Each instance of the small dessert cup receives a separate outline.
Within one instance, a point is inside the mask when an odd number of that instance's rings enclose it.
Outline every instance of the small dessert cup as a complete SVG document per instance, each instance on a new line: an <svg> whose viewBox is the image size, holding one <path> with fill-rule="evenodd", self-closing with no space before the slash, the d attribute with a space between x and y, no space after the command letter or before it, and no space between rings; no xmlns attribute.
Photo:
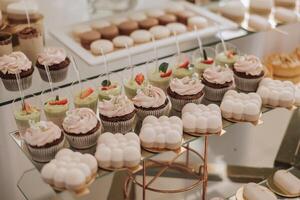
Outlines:
<svg viewBox="0 0 300 200"><path fill-rule="evenodd" d="M214 48L210 47L203 47L203 51L202 51L199 49L193 52L193 59L194 71L200 76L198 77L202 77L202 75L205 69L214 65L215 63L215 59L216 53Z"/></svg>
<svg viewBox="0 0 300 200"><path fill-rule="evenodd" d="M100 75L100 76L97 80L96 86L97 85L99 101L108 100L110 100L112 96L116 96L120 94L121 94L122 90L122 85L121 87L122 79L117 73L109 73L108 75L104 74Z"/></svg>
<svg viewBox="0 0 300 200"><path fill-rule="evenodd" d="M225 42L225 45L226 49L224 49L224 47L222 43L218 43L216 46L216 54L215 61L217 65L226 66L226 65L231 68L232 68L234 64L237 60L239 57L240 53L238 49L234 44L227 42Z"/></svg>
<svg viewBox="0 0 300 200"><path fill-rule="evenodd" d="M189 55L182 53L178 55L176 55L172 58L174 59L173 64L173 77L177 78L181 78L179 79L186 77L186 76L191 77L194 72L194 68L191 62L191 59Z"/></svg>

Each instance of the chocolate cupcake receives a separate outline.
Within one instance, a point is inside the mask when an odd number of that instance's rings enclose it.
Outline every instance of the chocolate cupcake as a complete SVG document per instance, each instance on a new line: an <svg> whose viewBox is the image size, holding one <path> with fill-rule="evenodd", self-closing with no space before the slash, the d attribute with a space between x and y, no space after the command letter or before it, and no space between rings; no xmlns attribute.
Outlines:
<svg viewBox="0 0 300 200"><path fill-rule="evenodd" d="M0 57L0 76L4 85L5 88L10 91L15 91L19 90L17 81L16 74L19 74L20 78L20 84L23 89L26 89L30 87L32 82L32 76L34 69L32 65L32 63L22 52L18 51L16 52L12 52L11 54Z"/></svg>
<svg viewBox="0 0 300 200"><path fill-rule="evenodd" d="M90 31L83 33L79 36L81 44L85 49L89 50L90 48L90 46L92 42L101 38L101 34L97 31L91 30L93 31Z"/></svg>
<svg viewBox="0 0 300 200"><path fill-rule="evenodd" d="M65 133L68 141L71 146L78 149L84 149L89 148L97 144L97 139L101 132L101 124L99 120L98 120L94 111L88 108L77 108L70 111L68 111L66 116L63 122L62 126Z"/></svg>
<svg viewBox="0 0 300 200"><path fill-rule="evenodd" d="M118 27L121 34L122 35L130 35L131 33L139 28L138 23L134 21L128 21L121 23Z"/></svg>
<svg viewBox="0 0 300 200"><path fill-rule="evenodd" d="M239 90L247 92L254 92L257 90L259 83L263 78L264 74L263 66L259 58L253 55L246 55L239 57L239 58L233 67L234 77L236 86Z"/></svg>
<svg viewBox="0 0 300 200"><path fill-rule="evenodd" d="M204 72L202 82L205 86L204 88L205 98L211 101L221 101L225 93L229 90L233 88L233 73L228 67L224 68L219 66L215 66L207 68Z"/></svg>
<svg viewBox="0 0 300 200"><path fill-rule="evenodd" d="M162 116L163 115L167 115L169 111L169 101L163 90L157 87L151 86L153 85L149 85L137 91L137 95L133 98L133 102L136 109L139 120L143 121L143 120L146 116L151 115L158 117Z"/></svg>
<svg viewBox="0 0 300 200"><path fill-rule="evenodd" d="M181 79L174 78L170 83L170 85L167 90L167 94L169 95L172 105L172 108L177 111L181 112L181 111L185 104L190 103L200 104L204 93L202 91L204 87L200 80L197 78L198 79L187 77L185 77Z"/></svg>
<svg viewBox="0 0 300 200"><path fill-rule="evenodd" d="M99 115L103 125L104 129L107 132L118 133L124 133L128 132L134 128L135 116L135 109L133 103L124 95L113 96L110 100L105 100L101 102L99 102Z"/></svg>
<svg viewBox="0 0 300 200"><path fill-rule="evenodd" d="M54 158L55 154L61 149L63 148L64 142L64 135L59 127L52 122L50 121L41 121L34 124L31 124L31 127L27 129L27 131L23 134L21 136L24 141L27 148L33 160L40 162L47 162Z"/></svg>
<svg viewBox="0 0 300 200"><path fill-rule="evenodd" d="M40 53L37 58L36 67L38 68L40 75L42 79L43 80L47 82L49 81L47 75L45 65L49 68L50 75L52 80L52 82L58 82L62 81L66 78L70 61L70 60L67 56L65 50L62 48L53 47L49 47L42 50L44 51Z"/></svg>

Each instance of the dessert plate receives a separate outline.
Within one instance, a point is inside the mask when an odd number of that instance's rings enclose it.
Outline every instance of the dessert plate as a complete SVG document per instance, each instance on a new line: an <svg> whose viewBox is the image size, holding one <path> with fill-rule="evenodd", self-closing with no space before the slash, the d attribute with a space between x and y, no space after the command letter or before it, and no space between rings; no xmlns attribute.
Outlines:
<svg viewBox="0 0 300 200"><path fill-rule="evenodd" d="M293 198L300 197L300 193L298 194L293 195L289 194L287 194L275 185L274 180L273 182L273 178L274 174L272 175L268 178L266 183L269 189L276 194L283 197L289 198Z"/></svg>
<svg viewBox="0 0 300 200"><path fill-rule="evenodd" d="M247 200L243 197L243 193L244 187L242 187L238 189L235 196L237 200Z"/></svg>

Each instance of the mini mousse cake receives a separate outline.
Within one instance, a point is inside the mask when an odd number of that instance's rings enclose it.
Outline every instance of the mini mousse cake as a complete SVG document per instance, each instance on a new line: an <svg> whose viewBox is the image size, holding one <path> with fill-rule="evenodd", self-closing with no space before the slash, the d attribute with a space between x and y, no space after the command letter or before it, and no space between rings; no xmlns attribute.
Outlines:
<svg viewBox="0 0 300 200"><path fill-rule="evenodd" d="M69 109L69 103L67 98L61 98L58 94L54 99L53 97L47 100L44 104L44 112L48 120L51 121L60 127L62 126L63 119L65 118L67 110Z"/></svg>
<svg viewBox="0 0 300 200"><path fill-rule="evenodd" d="M98 90L99 95L99 99L100 101L107 100L111 99L112 96L116 96L120 94L121 94L122 88L121 90L121 86L118 82L112 81L111 83L111 81L106 79L101 82L101 86L99 86L99 92Z"/></svg>
<svg viewBox="0 0 300 200"><path fill-rule="evenodd" d="M98 94L97 90L96 90L91 87L86 87L88 88L85 88L76 93L74 97L74 103L76 108L81 108L83 107L92 109L94 112L95 114L97 110L98 98Z"/></svg>
<svg viewBox="0 0 300 200"><path fill-rule="evenodd" d="M203 91L202 91L204 87L200 80L197 78L183 77L185 78L179 79L176 78L171 81L170 85L167 90L167 94L169 95L172 105L172 108L177 111L181 111L184 105L188 103L193 103L200 104L203 96Z"/></svg>
<svg viewBox="0 0 300 200"><path fill-rule="evenodd" d="M113 96L110 100L105 100L101 102L99 102L99 115L103 125L105 131L115 133L119 132L121 133L125 133L133 129L134 128L135 116L135 109L134 105L131 100L128 99L127 96L123 95Z"/></svg>
<svg viewBox="0 0 300 200"><path fill-rule="evenodd" d="M165 62L161 63L158 68L155 66L155 62L154 61L154 66L148 70L148 72L147 76L149 81L152 85L160 88L166 91L171 79L173 71L172 70L169 66L169 63Z"/></svg>
<svg viewBox="0 0 300 200"><path fill-rule="evenodd" d="M181 54L177 56L175 56L175 63L173 72L173 76L177 78L183 78L187 76L191 77L194 72L194 66L195 65L191 64L190 59L187 55Z"/></svg>
<svg viewBox="0 0 300 200"><path fill-rule="evenodd" d="M255 183L247 183L243 188L243 198L249 200L277 200L277 199L274 193L273 193L267 188L263 186L259 185Z"/></svg>
<svg viewBox="0 0 300 200"><path fill-rule="evenodd" d="M70 145L75 148L80 149L85 149L94 146L96 143L97 139L101 132L101 124L93 110L92 110L88 108L78 108L71 110L66 113L66 116L62 124L63 129L66 135L66 137Z"/></svg>
<svg viewBox="0 0 300 200"><path fill-rule="evenodd" d="M217 51L216 59L215 57L216 64L223 66L233 67L234 63L236 62L239 57L238 52L238 50L233 47L225 50L224 49L220 51L221 50L217 50L223 45L219 44L218 44L216 48L217 48L216 53Z"/></svg>
<svg viewBox="0 0 300 200"><path fill-rule="evenodd" d="M205 98L211 101L221 101L225 93L233 87L233 73L229 68L225 68L218 66L215 66L208 68L204 71L203 76L202 82L205 86L204 88Z"/></svg>
<svg viewBox="0 0 300 200"><path fill-rule="evenodd" d="M49 48L44 48L43 52L39 53L37 59L36 65L39 71L40 75L43 81L49 82L46 71L46 65L49 69L50 74L52 81L53 82L59 82L65 79L67 75L68 69L70 63L70 59L68 58L64 49L63 48L53 47L47 47Z"/></svg>
<svg viewBox="0 0 300 200"><path fill-rule="evenodd" d="M54 158L55 154L62 148L63 148L64 142L64 135L59 127L52 122L48 121L42 121L35 123L31 123L31 127L27 129L25 133L22 136L33 160L40 162L47 162Z"/></svg>
<svg viewBox="0 0 300 200"><path fill-rule="evenodd" d="M290 195L300 195L300 179L291 173L285 170L279 170L277 171L276 171L273 177L274 183L275 185L287 194Z"/></svg>
<svg viewBox="0 0 300 200"><path fill-rule="evenodd" d="M151 85L147 85L147 86L137 91L137 95L132 99L137 112L138 119L142 121L146 116L151 115L158 117L163 116L161 115L166 115L169 110L169 101L163 90L157 87Z"/></svg>
<svg viewBox="0 0 300 200"><path fill-rule="evenodd" d="M237 88L242 91L250 92L254 92L256 91L260 81L261 81L264 75L264 71L263 66L259 58L253 55L245 55L240 57L234 65L233 69L235 82Z"/></svg>
<svg viewBox="0 0 300 200"><path fill-rule="evenodd" d="M137 95L137 91L140 89L145 87L148 83L148 81L146 81L144 75L141 73L139 73L135 75L134 79L130 79L125 81L124 86L126 96L130 99L131 99Z"/></svg>
<svg viewBox="0 0 300 200"><path fill-rule="evenodd" d="M33 65L32 67L32 63L26 56L26 55L19 51L15 51L17 52L12 52L11 54L0 57L0 76L4 85L5 88L10 91L16 91L19 89L16 76L18 73L20 77L20 84L23 89L26 89L30 87L32 82L32 76L34 69Z"/></svg>
<svg viewBox="0 0 300 200"><path fill-rule="evenodd" d="M208 47L204 47L202 51L198 50L193 53L193 60L194 70L197 74L198 72L199 77L201 77L205 69L210 67L214 66L215 62L214 60L215 56L215 50L212 48Z"/></svg>

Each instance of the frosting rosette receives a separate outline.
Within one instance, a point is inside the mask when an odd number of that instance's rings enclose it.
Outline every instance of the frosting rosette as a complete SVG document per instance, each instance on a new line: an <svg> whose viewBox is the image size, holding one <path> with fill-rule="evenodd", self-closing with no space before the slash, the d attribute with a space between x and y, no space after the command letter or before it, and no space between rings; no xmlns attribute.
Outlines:
<svg viewBox="0 0 300 200"><path fill-rule="evenodd" d="M238 72L247 73L245 74L250 75L255 76L260 75L263 70L263 66L259 58L253 55L246 55L239 57L239 58L234 65L234 69Z"/></svg>
<svg viewBox="0 0 300 200"><path fill-rule="evenodd" d="M0 69L3 74L17 74L22 72L20 71L25 71L29 70L32 66L32 62L27 58L25 54L19 51L15 51L17 52L12 52L11 54L0 57Z"/></svg>
<svg viewBox="0 0 300 200"><path fill-rule="evenodd" d="M62 62L67 58L66 53L64 49L63 48L53 47L47 47L49 48L44 48L43 52L42 52L39 54L37 59L40 64L45 66L49 66L61 63Z"/></svg>
<svg viewBox="0 0 300 200"><path fill-rule="evenodd" d="M52 122L50 121L41 121L34 124L31 124L31 127L27 129L25 133L21 135L23 136L22 137L29 145L34 146L40 147L52 142L53 142L61 137L62 132L60 128Z"/></svg>
<svg viewBox="0 0 300 200"><path fill-rule="evenodd" d="M211 83L221 84L225 84L225 83L233 81L233 72L227 67L223 68L225 67L218 66L214 66L206 69L203 74L204 79Z"/></svg>
<svg viewBox="0 0 300 200"><path fill-rule="evenodd" d="M155 108L159 107L165 103L167 97L166 96L163 90L157 87L155 87L151 85L148 85L144 88L140 89L137 91L137 94L133 99L134 106L135 105L139 107L150 108Z"/></svg>
<svg viewBox="0 0 300 200"><path fill-rule="evenodd" d="M84 134L90 131L97 126L98 120L93 110L92 110L88 108L77 108L72 110L71 110L66 113L66 116L62 124L64 130L69 133L76 134Z"/></svg>
<svg viewBox="0 0 300 200"><path fill-rule="evenodd" d="M126 115L132 113L135 109L133 103L124 95L119 95L117 96L109 96L112 98L109 100L104 100L103 102L99 102L99 111L100 115L103 115L109 117L118 117Z"/></svg>
<svg viewBox="0 0 300 200"><path fill-rule="evenodd" d="M198 93L201 92L204 86L199 79L196 79L188 77L185 77L181 79L176 78L171 81L170 86L171 91L172 91L180 95L193 95Z"/></svg>

